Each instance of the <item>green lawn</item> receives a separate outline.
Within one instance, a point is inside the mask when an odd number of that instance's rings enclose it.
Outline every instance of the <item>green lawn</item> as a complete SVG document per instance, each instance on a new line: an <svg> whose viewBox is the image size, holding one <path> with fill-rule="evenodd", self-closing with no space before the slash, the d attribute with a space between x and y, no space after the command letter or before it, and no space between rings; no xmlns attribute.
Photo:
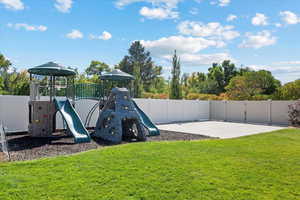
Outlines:
<svg viewBox="0 0 300 200"><path fill-rule="evenodd" d="M122 200L131 199L151 200L158 199L170 200L199 199L228 199L232 200L243 199L279 199L300 199L300 130L292 129L286 129L279 131L235 139L182 142L167 142L135 143L104 148L66 157L49 158L40 160L23 162L0 164L0 199L33 199L37 200L44 199L85 199L105 200L118 199Z"/></svg>

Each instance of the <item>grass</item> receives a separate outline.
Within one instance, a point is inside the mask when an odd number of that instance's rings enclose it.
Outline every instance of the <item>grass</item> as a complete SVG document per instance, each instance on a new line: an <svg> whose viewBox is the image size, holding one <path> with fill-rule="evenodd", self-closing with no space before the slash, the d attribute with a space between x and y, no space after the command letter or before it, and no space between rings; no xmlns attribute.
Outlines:
<svg viewBox="0 0 300 200"><path fill-rule="evenodd" d="M300 129L285 129L279 131L234 139L184 142L167 142L137 143L115 146L64 157L50 158L32 161L0 164L0 200L13 199L55 199L59 200L66 199L82 199L109 200L113 199L128 200L146 200L164 199L168 200L201 199L228 199L232 200L245 199L300 199Z"/></svg>

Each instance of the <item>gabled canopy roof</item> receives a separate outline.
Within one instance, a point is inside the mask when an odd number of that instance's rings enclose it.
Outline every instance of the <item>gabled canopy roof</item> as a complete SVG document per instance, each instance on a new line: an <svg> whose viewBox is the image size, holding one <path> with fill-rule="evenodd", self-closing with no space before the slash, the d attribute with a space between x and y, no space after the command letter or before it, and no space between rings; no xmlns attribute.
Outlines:
<svg viewBox="0 0 300 200"><path fill-rule="evenodd" d="M134 77L133 76L118 69L113 70L112 72L108 72L102 75L101 76L101 80L110 80L115 81L130 80L134 80Z"/></svg>
<svg viewBox="0 0 300 200"><path fill-rule="evenodd" d="M32 74L48 76L75 76L76 74L76 72L74 70L61 65L53 62L48 62L48 63L38 66L34 67L29 69L28 72Z"/></svg>

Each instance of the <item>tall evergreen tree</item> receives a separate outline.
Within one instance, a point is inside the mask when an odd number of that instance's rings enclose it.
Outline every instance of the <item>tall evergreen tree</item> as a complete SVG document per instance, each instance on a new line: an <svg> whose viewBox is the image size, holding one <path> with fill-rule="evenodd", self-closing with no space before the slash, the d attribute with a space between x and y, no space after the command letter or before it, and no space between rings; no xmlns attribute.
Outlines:
<svg viewBox="0 0 300 200"><path fill-rule="evenodd" d="M141 78L140 67L138 63L134 63L133 74L135 78L134 83L134 97L137 98L138 98L142 97L143 89L142 82Z"/></svg>
<svg viewBox="0 0 300 200"><path fill-rule="evenodd" d="M224 74L224 83L225 87L227 86L232 78L238 74L237 69L238 68L236 68L234 63L230 63L232 62L229 60L224 60L222 64L222 66Z"/></svg>
<svg viewBox="0 0 300 200"><path fill-rule="evenodd" d="M146 92L149 92L151 88L151 85L155 79L157 77L161 74L156 73L162 71L156 68L158 68L158 67L154 65L154 64L150 55L150 52L146 50L140 42L141 41L134 41L128 51L129 55L124 57L120 63L119 64L118 68L123 71L133 75L134 69L134 65L137 64L140 68L140 73L143 87Z"/></svg>
<svg viewBox="0 0 300 200"><path fill-rule="evenodd" d="M175 50L172 63L172 76L170 90L170 99L181 99L182 97L182 89L180 83L180 76L181 72L180 61L179 57L177 55L176 50Z"/></svg>

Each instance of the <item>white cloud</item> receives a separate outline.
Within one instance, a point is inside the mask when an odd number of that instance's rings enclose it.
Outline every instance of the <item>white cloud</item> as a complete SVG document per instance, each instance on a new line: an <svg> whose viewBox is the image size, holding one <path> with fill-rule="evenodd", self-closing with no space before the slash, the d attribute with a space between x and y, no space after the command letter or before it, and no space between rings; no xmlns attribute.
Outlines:
<svg viewBox="0 0 300 200"><path fill-rule="evenodd" d="M153 8L146 7L142 7L140 10L140 14L145 17L149 19L161 19L159 20L166 19L174 19L179 17L179 13L174 9L176 9L179 2L184 1L182 0L118 0L114 3L118 8L122 8L130 4L140 2L144 2L152 4Z"/></svg>
<svg viewBox="0 0 300 200"><path fill-rule="evenodd" d="M197 8L192 8L189 12L190 14L195 15L199 14L199 9Z"/></svg>
<svg viewBox="0 0 300 200"><path fill-rule="evenodd" d="M206 24L204 24L200 22L189 21L185 21L180 23L177 27L180 33L186 35L190 35L200 37L209 37L216 36L220 38L221 39L230 40L235 39L235 38L240 36L239 32L233 30L235 26L223 26L219 23L217 22L213 22Z"/></svg>
<svg viewBox="0 0 300 200"><path fill-rule="evenodd" d="M237 16L232 14L230 14L227 18L226 20L229 22L229 21L233 21L237 19Z"/></svg>
<svg viewBox="0 0 300 200"><path fill-rule="evenodd" d="M282 24L280 23L275 23L274 25L278 28L282 27Z"/></svg>
<svg viewBox="0 0 300 200"><path fill-rule="evenodd" d="M281 62L276 62L272 64L274 65L300 65L300 61L279 61Z"/></svg>
<svg viewBox="0 0 300 200"><path fill-rule="evenodd" d="M169 8L176 8L178 3L184 0L117 0L115 3L116 6L120 8L121 8L130 4L140 2L145 2L150 3L155 6Z"/></svg>
<svg viewBox="0 0 300 200"><path fill-rule="evenodd" d="M234 59L227 53L206 54L193 54L186 53L182 54L179 54L180 58L180 60L184 65L189 66L197 66L206 65L210 65L213 63L219 63L225 60L229 60L234 61ZM168 55L164 57L167 58L165 59L171 60L173 55Z"/></svg>
<svg viewBox="0 0 300 200"><path fill-rule="evenodd" d="M8 27L13 28L17 30L23 29L27 31L38 31L43 32L47 30L47 27L43 25L29 25L25 23L18 23L14 24L11 23L7 24Z"/></svg>
<svg viewBox="0 0 300 200"><path fill-rule="evenodd" d="M153 55L158 56L172 54L175 49L180 53L196 53L200 51L209 47L223 47L225 44L222 42L207 39L199 37L193 37L175 36L172 36L168 37L164 37L157 40L151 41L146 41L142 40L141 43L149 50L150 50Z"/></svg>
<svg viewBox="0 0 300 200"><path fill-rule="evenodd" d="M218 5L222 7L228 6L231 2L231 0L219 0Z"/></svg>
<svg viewBox="0 0 300 200"><path fill-rule="evenodd" d="M252 24L256 26L263 26L268 25L268 19L264 14L260 13L256 13L255 17L252 18Z"/></svg>
<svg viewBox="0 0 300 200"><path fill-rule="evenodd" d="M99 36L91 34L90 34L89 38L93 40L98 40L96 39L101 40L110 40L112 37L111 33L110 33L106 31L105 31Z"/></svg>
<svg viewBox="0 0 300 200"><path fill-rule="evenodd" d="M272 36L271 32L265 30L263 31L256 33L258 34L246 33L246 35L247 39L243 41L240 45L241 48L253 48L257 49L260 48L267 46L273 45L277 42L277 38L273 36Z"/></svg>
<svg viewBox="0 0 300 200"><path fill-rule="evenodd" d="M179 13L170 9L166 8L154 8L142 7L140 11L140 14L145 17L149 19L161 19L159 20L166 19L174 19L179 17Z"/></svg>
<svg viewBox="0 0 300 200"><path fill-rule="evenodd" d="M20 0L0 0L0 4L2 4L6 7L4 8L15 10L22 10L24 9L24 5L22 1Z"/></svg>
<svg viewBox="0 0 300 200"><path fill-rule="evenodd" d="M300 65L296 66L280 66L264 65L249 65L249 67L255 70L267 70L272 72L273 73L300 73Z"/></svg>
<svg viewBox="0 0 300 200"><path fill-rule="evenodd" d="M61 12L65 13L69 12L72 6L73 2L73 0L56 0L55 6L57 9L58 10Z"/></svg>
<svg viewBox="0 0 300 200"><path fill-rule="evenodd" d="M214 62L219 62L225 59L232 59L228 53L206 54L201 54L200 51L207 48L212 47L222 47L226 44L220 41L211 40L200 37L194 37L174 36L169 37L164 37L157 40L151 41L146 41L142 40L141 42L146 49L150 51L153 56L162 59L169 61L172 57L174 50L178 50L177 51L183 65L194 66L205 65L210 64Z"/></svg>
<svg viewBox="0 0 300 200"><path fill-rule="evenodd" d="M82 34L79 30L73 29L70 33L66 34L66 37L70 39L82 39L83 37L83 32Z"/></svg>
<svg viewBox="0 0 300 200"><path fill-rule="evenodd" d="M287 24L296 24L300 23L300 17L298 16L294 13L290 11L282 11L281 13L280 11L280 15L282 18L283 22L285 22Z"/></svg>

